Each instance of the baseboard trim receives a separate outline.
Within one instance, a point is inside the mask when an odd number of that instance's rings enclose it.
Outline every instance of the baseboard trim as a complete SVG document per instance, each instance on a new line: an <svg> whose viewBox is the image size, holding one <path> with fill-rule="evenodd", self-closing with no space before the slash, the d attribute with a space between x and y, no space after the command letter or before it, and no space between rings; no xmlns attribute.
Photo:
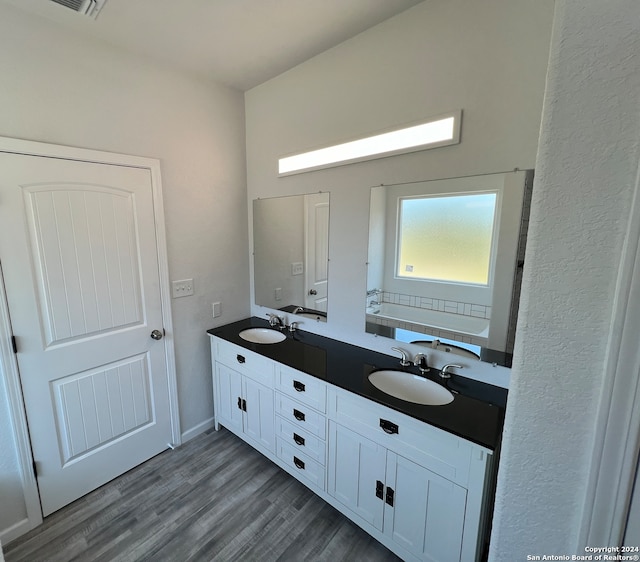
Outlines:
<svg viewBox="0 0 640 562"><path fill-rule="evenodd" d="M214 427L214 418L212 417L198 424L192 428L182 433L182 442L183 444L191 439L204 432Z"/></svg>
<svg viewBox="0 0 640 562"><path fill-rule="evenodd" d="M0 529L0 555L2 552L2 547L6 547L10 542L18 538L39 525L39 522L33 523L28 518L24 518L16 523L4 529ZM0 562L2 559L0 556Z"/></svg>

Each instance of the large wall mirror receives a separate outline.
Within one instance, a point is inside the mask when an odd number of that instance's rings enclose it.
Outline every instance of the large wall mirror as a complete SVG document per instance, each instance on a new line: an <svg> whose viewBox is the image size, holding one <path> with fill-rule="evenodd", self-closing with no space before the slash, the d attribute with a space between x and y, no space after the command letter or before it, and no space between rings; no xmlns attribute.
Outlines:
<svg viewBox="0 0 640 562"><path fill-rule="evenodd" d="M254 288L255 304L326 322L328 299L328 271L329 193L315 193L305 195L258 199L253 201Z"/></svg>
<svg viewBox="0 0 640 562"><path fill-rule="evenodd" d="M474 359L510 366L514 340L531 191L534 171L515 171L506 173L380 186L371 188L367 291L366 302L366 331L405 342L418 344Z"/></svg>

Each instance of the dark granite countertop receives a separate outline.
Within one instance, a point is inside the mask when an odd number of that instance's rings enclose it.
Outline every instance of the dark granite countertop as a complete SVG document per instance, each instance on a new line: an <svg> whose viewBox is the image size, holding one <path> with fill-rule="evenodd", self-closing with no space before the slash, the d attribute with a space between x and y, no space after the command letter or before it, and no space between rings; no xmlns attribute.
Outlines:
<svg viewBox="0 0 640 562"><path fill-rule="evenodd" d="M208 333L347 390L493 450L498 446L501 437L507 393L505 389L456 375L447 380L440 378L438 369L432 369L425 377L445 386L456 395L452 403L439 406L419 405L395 398L375 388L367 379L371 371L383 368L402 370L418 374L416 367L401 368L397 358L301 330L291 333L284 331L287 337L284 341L274 344L260 344L247 342L238 336L239 332L250 327L269 327L268 321L255 317L246 319L209 330Z"/></svg>

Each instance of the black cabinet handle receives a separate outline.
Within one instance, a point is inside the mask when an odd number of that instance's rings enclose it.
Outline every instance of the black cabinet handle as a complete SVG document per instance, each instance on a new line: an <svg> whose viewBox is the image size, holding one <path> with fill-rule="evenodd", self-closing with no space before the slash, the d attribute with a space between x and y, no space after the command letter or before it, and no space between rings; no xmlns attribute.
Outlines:
<svg viewBox="0 0 640 562"><path fill-rule="evenodd" d="M299 421L305 421L305 417L306 417L304 413L296 409L293 409L293 414L295 418Z"/></svg>
<svg viewBox="0 0 640 562"><path fill-rule="evenodd" d="M391 487L387 487L386 496L385 500L388 505L392 507L393 507L394 503L394 491Z"/></svg>
<svg viewBox="0 0 640 562"><path fill-rule="evenodd" d="M294 456L293 459L295 466L299 469L300 469L304 470L305 466L305 463L301 460L298 458Z"/></svg>
<svg viewBox="0 0 640 562"><path fill-rule="evenodd" d="M305 384L302 383L294 380L293 382L293 386L296 391L299 392L304 392L305 390Z"/></svg>
<svg viewBox="0 0 640 562"><path fill-rule="evenodd" d="M384 495L384 485L381 481L377 480L376 483L376 497L382 500Z"/></svg>
<svg viewBox="0 0 640 562"><path fill-rule="evenodd" d="M238 397L237 402L237 407L242 410L242 401L241 397Z"/></svg>
<svg viewBox="0 0 640 562"><path fill-rule="evenodd" d="M244 398L242 401L242 410L246 412L247 410L246 401Z"/></svg>
<svg viewBox="0 0 640 562"><path fill-rule="evenodd" d="M380 418L380 426L383 430L384 431L389 434L397 434L399 431L399 426L396 424L387 420Z"/></svg>
<svg viewBox="0 0 640 562"><path fill-rule="evenodd" d="M238 363L244 364L246 360L245 357L239 354L237 354L237 358L236 356Z"/></svg>
<svg viewBox="0 0 640 562"><path fill-rule="evenodd" d="M295 433L293 435L293 439L296 444L300 446L304 446L305 444L305 439L299 435Z"/></svg>

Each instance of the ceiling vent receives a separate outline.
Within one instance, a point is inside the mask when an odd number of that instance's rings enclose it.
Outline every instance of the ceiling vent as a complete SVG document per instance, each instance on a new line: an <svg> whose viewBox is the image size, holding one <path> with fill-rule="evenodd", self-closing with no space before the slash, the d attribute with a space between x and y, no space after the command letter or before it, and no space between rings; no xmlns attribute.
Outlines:
<svg viewBox="0 0 640 562"><path fill-rule="evenodd" d="M91 17L95 19L107 0L49 0L55 3L73 10L77 13Z"/></svg>

